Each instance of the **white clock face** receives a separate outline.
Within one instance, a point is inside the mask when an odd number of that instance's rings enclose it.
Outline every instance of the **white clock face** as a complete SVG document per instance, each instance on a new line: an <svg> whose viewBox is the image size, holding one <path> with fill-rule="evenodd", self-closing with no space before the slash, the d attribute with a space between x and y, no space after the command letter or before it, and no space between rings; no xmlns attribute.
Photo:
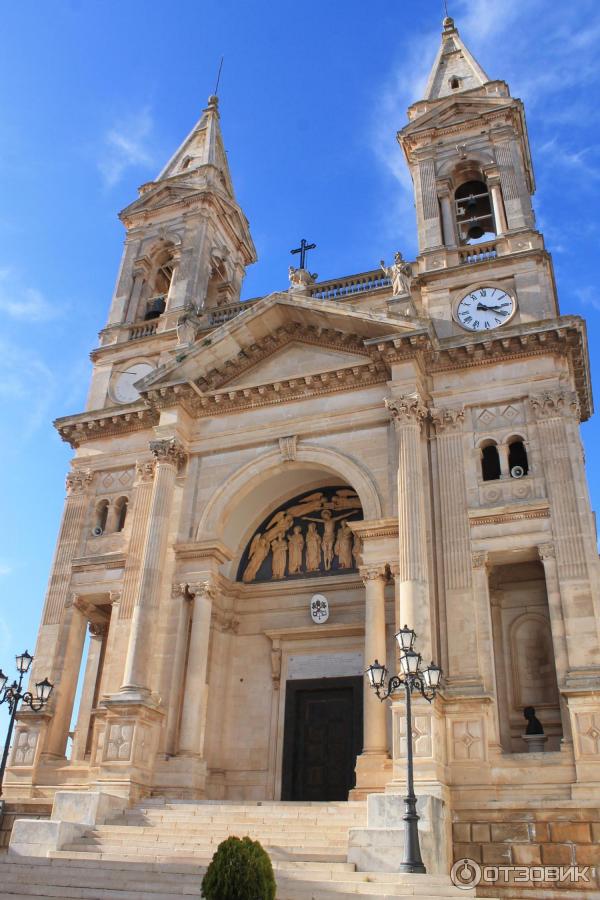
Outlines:
<svg viewBox="0 0 600 900"><path fill-rule="evenodd" d="M500 288L488 286L475 289L461 299L456 309L456 319L463 328L476 332L494 329L506 323L515 312L516 304L512 296Z"/></svg>
<svg viewBox="0 0 600 900"><path fill-rule="evenodd" d="M118 376L113 386L113 393L115 400L119 403L131 403L136 401L140 397L139 392L135 389L134 384L141 379L153 371L153 367L146 363L138 363L132 365Z"/></svg>

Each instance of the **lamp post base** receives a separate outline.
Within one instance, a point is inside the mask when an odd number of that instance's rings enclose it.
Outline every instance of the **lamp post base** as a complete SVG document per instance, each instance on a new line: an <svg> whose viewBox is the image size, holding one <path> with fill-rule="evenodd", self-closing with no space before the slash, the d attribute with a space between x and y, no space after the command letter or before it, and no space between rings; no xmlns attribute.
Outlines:
<svg viewBox="0 0 600 900"><path fill-rule="evenodd" d="M416 796L412 793L404 798L406 810L403 819L405 823L405 846L404 859L401 864L399 871L403 873L426 874L426 868L422 860L419 841L418 826L419 817L416 811Z"/></svg>

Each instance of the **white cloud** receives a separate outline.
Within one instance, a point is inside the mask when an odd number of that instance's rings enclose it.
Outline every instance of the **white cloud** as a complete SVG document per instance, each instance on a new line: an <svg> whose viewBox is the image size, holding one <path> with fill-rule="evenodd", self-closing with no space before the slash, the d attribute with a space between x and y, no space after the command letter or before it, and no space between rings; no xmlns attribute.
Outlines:
<svg viewBox="0 0 600 900"><path fill-rule="evenodd" d="M55 318L62 313L60 308L48 301L41 291L36 288L25 285L16 271L7 267L0 270L0 310L11 318L31 323L45 322Z"/></svg>
<svg viewBox="0 0 600 900"><path fill-rule="evenodd" d="M147 106L137 113L116 123L105 135L102 143L101 156L98 162L98 167L107 186L112 187L119 181L126 169L137 166L148 167L155 163L149 145L149 139L154 127L153 117Z"/></svg>

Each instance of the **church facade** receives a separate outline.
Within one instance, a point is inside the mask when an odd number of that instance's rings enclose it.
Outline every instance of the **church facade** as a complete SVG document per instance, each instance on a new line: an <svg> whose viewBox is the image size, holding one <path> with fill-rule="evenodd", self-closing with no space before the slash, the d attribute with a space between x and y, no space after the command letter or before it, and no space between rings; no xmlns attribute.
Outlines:
<svg viewBox="0 0 600 900"><path fill-rule="evenodd" d="M50 797L59 789L99 789L134 800L150 795L235 800L342 800L404 789L406 741L402 698L381 704L369 689L363 671L376 658L397 672L396 631L406 623L417 632L417 650L443 667L443 687L434 704L414 700L415 788L454 808L550 797L566 806L600 798L600 576L595 523L589 500L579 426L593 412L585 324L578 316L560 315L552 264L531 208L534 179L523 106L503 81L489 80L448 18L424 99L412 105L398 139L414 184L419 254L410 264L399 253L388 267L318 283L304 263L290 269L290 289L241 303L244 269L257 259L247 220L235 197L221 134L217 97L212 97L194 129L157 178L121 214L127 238L107 324L93 353L93 374L86 411L59 419L55 427L75 451L35 656L33 679L48 676L56 688L46 711L20 712L4 788L7 797ZM533 707L544 734L526 735L527 707Z"/></svg>

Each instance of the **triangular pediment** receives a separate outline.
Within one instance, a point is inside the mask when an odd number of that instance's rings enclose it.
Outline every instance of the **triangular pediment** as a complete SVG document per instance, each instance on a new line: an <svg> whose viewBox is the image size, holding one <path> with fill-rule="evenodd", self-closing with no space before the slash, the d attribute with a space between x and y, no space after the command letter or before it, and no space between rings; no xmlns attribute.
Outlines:
<svg viewBox="0 0 600 900"><path fill-rule="evenodd" d="M230 388L249 387L291 378L322 373L364 364L369 361L369 353L360 354L296 341L292 341L243 373L226 382L224 386Z"/></svg>
<svg viewBox="0 0 600 900"><path fill-rule="evenodd" d="M184 183L168 184L159 182L150 184L144 188L141 196L122 211L120 216L129 216L133 213L156 210L192 196L198 192L198 186Z"/></svg>
<svg viewBox="0 0 600 900"><path fill-rule="evenodd" d="M402 131L401 135L407 135L425 130L448 128L476 119L503 108L509 109L514 101L510 98L504 97L476 96L470 97L463 95L459 97L452 97L436 102L435 106L408 124Z"/></svg>
<svg viewBox="0 0 600 900"><path fill-rule="evenodd" d="M143 394L177 385L192 385L196 395L202 395L217 391L236 391L264 384L310 377L319 373L345 371L362 366L368 366L377 355L376 343L394 336L421 333L423 326L371 313L359 313L332 301L298 298L282 293L266 297L207 336L202 338L189 351L180 353L174 361L160 367L135 385Z"/></svg>

